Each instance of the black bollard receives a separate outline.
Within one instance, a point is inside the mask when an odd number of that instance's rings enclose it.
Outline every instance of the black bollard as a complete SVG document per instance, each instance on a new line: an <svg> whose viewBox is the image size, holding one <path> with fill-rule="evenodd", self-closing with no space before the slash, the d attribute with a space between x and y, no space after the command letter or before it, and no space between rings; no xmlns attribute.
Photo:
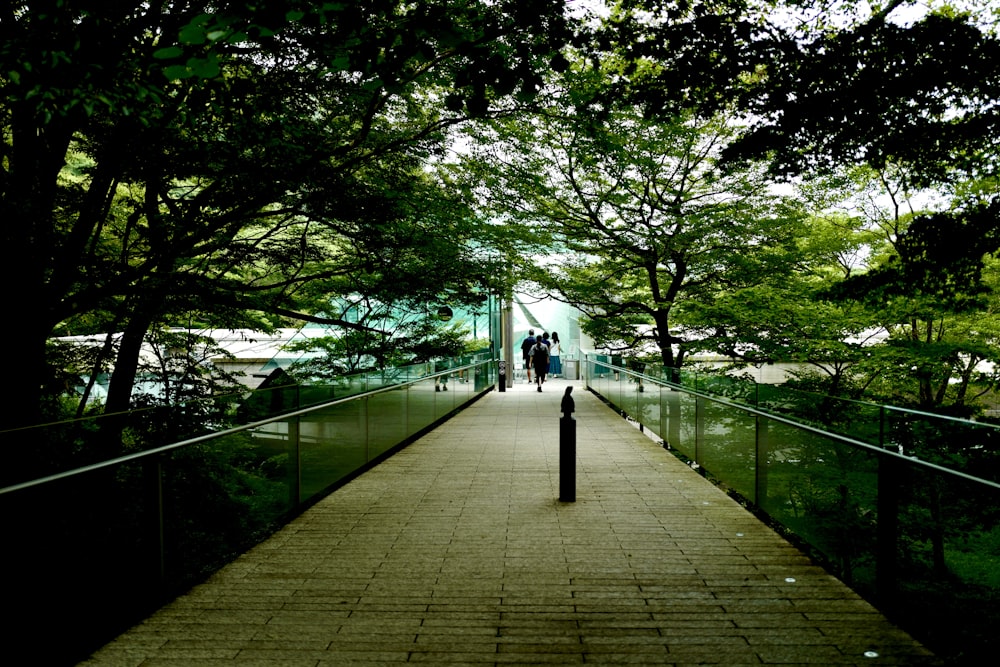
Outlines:
<svg viewBox="0 0 1000 667"><path fill-rule="evenodd" d="M504 360L500 360L498 366L499 390L501 392L506 392L506 363Z"/></svg>
<svg viewBox="0 0 1000 667"><path fill-rule="evenodd" d="M575 410L575 401L571 396L572 386L566 388L565 394L561 403L561 410L564 414L560 419L560 491L559 500L563 502L574 502L576 498L576 482L575 478L576 458L576 424L572 414Z"/></svg>

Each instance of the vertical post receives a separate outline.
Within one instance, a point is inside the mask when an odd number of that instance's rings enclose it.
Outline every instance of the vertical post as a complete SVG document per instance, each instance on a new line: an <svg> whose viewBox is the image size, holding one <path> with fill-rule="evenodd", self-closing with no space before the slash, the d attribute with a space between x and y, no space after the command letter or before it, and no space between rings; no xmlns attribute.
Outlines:
<svg viewBox="0 0 1000 667"><path fill-rule="evenodd" d="M506 363L508 371L506 383L508 388L513 386L514 353L513 328L513 315L511 301L511 297L509 296L504 300L502 314L502 357Z"/></svg>
<svg viewBox="0 0 1000 667"><path fill-rule="evenodd" d="M756 419L755 478L753 505L760 509L767 499L770 452L769 441L769 420L758 415Z"/></svg>
<svg viewBox="0 0 1000 667"><path fill-rule="evenodd" d="M574 502L576 498L576 482L575 478L576 458L576 426L575 419L571 416L562 416L560 420L560 441L559 445L560 453L559 500L563 502Z"/></svg>
<svg viewBox="0 0 1000 667"><path fill-rule="evenodd" d="M505 392L507 387L507 366L505 360L501 359L498 365L498 384L499 392Z"/></svg>
<svg viewBox="0 0 1000 667"><path fill-rule="evenodd" d="M879 407L879 438L878 442L879 446L884 449L886 447L885 440L885 425L886 418L885 407L884 405Z"/></svg>
<svg viewBox="0 0 1000 667"><path fill-rule="evenodd" d="M288 420L287 441L288 452L287 463L287 477L290 507L297 508L302 501L301 492L302 468L301 470L302 456L300 437L300 417L293 417Z"/></svg>
<svg viewBox="0 0 1000 667"><path fill-rule="evenodd" d="M559 500L563 502L574 502L576 498L576 483L575 479L576 459L576 424L572 414L575 410L575 400L571 397L572 385L566 388L564 396L561 402L561 410L563 415L560 419L560 440L559 445L560 477L560 489Z"/></svg>
<svg viewBox="0 0 1000 667"><path fill-rule="evenodd" d="M703 415L704 407L702 398L695 396L695 431L694 454L694 462L699 466L701 465L700 452L703 436Z"/></svg>

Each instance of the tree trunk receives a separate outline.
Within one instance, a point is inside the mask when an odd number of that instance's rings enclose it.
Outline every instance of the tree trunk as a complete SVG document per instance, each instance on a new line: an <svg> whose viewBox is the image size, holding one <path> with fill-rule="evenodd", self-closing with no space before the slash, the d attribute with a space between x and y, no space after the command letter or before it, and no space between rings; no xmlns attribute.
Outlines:
<svg viewBox="0 0 1000 667"><path fill-rule="evenodd" d="M42 418L42 384L46 375L46 342L57 322L54 312L62 296L53 292L48 281L55 241L54 214L58 173L65 157L71 130L53 123L42 131L35 126L32 106L25 104L12 107L11 143L0 200L0 239L4 248L13 255L0 264L0 284L5 286L5 309L13 323L3 328L0 339L7 354L6 371L16 388L3 401L3 428L10 428L39 423Z"/></svg>
<svg viewBox="0 0 1000 667"><path fill-rule="evenodd" d="M133 314L123 332L111 377L105 409L105 413L126 412L131 406L131 399L137 378L142 344L151 325L152 318L140 310Z"/></svg>

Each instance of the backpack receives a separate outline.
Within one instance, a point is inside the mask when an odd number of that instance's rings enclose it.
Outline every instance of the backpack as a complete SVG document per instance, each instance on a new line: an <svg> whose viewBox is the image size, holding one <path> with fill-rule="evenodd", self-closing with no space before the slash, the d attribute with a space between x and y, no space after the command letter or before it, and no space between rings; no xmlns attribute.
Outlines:
<svg viewBox="0 0 1000 667"><path fill-rule="evenodd" d="M548 346L541 342L538 342L532 350L532 357L538 362L548 362L549 350Z"/></svg>

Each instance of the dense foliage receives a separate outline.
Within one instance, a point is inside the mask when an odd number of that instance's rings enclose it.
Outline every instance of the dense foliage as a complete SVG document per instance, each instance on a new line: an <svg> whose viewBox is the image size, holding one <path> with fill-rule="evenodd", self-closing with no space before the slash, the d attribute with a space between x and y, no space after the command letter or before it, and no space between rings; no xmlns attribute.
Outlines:
<svg viewBox="0 0 1000 667"><path fill-rule="evenodd" d="M491 265L488 233L479 234L467 207L425 168L444 148L447 127L500 106L532 98L555 50L567 36L561 2L523 3L399 2L318 3L278 0L251 5L241 2L37 2L8 3L0 19L0 118L4 135L0 196L4 246L15 250L22 261L4 263L2 282L11 287L8 305L19 325L3 330L3 347L17 350L8 369L17 378L49 377L53 360L45 345L53 334L121 333L93 362L92 370L115 369L105 409L112 412L129 408L139 372L140 349L154 330L176 325L264 329L286 322L317 321L357 330L365 327L330 310L331 299L357 295L407 307L442 295L459 304L502 274ZM42 420L43 386L29 380L4 405L5 423L13 426Z"/></svg>
<svg viewBox="0 0 1000 667"><path fill-rule="evenodd" d="M744 364L795 363L799 369L778 404L828 428L870 429L847 399L862 398L959 417L982 416L1000 381L1000 270L1000 43L990 3L812 0L427 1L200 0L15 0L0 7L0 221L8 260L0 265L9 322L0 333L14 390L2 402L7 481L70 459L86 463L196 433L235 417L269 414L290 406L281 392L247 401L237 392L214 404L190 399L223 393L235 383L204 364L210 342L175 328L270 329L305 322L324 324L336 333L318 343L327 358L297 369L311 378L445 355L465 343L466 332L426 317L441 303L476 308L484 293L509 294L519 280L581 309L597 347L666 365L673 378L699 352L719 354ZM223 511L173 528L191 539L180 550L197 551L216 533L240 541L279 513L283 454L256 459L237 438L218 451L189 452L171 473L181 496L218 495ZM862 575L872 520L847 491L860 483L851 463L806 445L793 455L830 465L824 474L787 488L790 504L830 518L823 529L845 579ZM976 571L972 547L945 561L945 539L995 546L997 531L944 520L940 504L967 505L930 483L911 492L934 502L904 512L911 566L955 573ZM884 429L905 454L976 472L1000 469L992 439L970 443L946 427L921 431L903 418ZM61 450L16 428L84 412L96 377L112 376L100 421L53 426ZM68 334L93 336L91 346L68 346L55 339ZM243 522L248 506L266 510L262 523Z"/></svg>

